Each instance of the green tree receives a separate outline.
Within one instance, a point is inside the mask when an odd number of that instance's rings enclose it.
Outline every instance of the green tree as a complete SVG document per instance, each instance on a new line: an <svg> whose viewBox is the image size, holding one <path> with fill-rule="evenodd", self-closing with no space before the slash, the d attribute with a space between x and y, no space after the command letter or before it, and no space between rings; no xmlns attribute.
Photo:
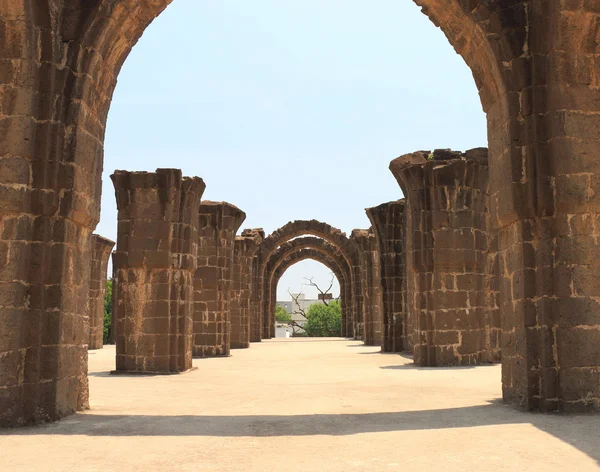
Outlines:
<svg viewBox="0 0 600 472"><path fill-rule="evenodd" d="M339 301L335 300L326 305L321 303L317 303L310 306L307 315L307 321L303 327L308 337L336 337L341 335L341 306Z"/></svg>
<svg viewBox="0 0 600 472"><path fill-rule="evenodd" d="M111 334L112 324L112 278L107 280L107 284L104 302L104 328L103 332L104 344L108 344L109 338Z"/></svg>
<svg viewBox="0 0 600 472"><path fill-rule="evenodd" d="M283 307L278 305L277 307L276 305L275 317L276 321L282 323L292 322L292 317L290 313Z"/></svg>

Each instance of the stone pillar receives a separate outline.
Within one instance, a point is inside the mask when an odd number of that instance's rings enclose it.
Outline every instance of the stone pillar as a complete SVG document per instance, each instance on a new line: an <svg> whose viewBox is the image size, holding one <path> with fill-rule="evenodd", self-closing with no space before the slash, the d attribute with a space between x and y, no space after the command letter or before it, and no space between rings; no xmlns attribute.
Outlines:
<svg viewBox="0 0 600 472"><path fill-rule="evenodd" d="M467 365L493 361L493 357L487 344L486 321L486 274L488 239L487 225L488 183L487 149L473 149L465 154L444 150L427 153L421 152L401 157L392 162L391 169L401 186L408 202L408 213L412 226L409 235L413 246L408 257L409 265L415 276L415 296L408 305L415 328L414 351L415 363L424 366Z"/></svg>
<svg viewBox="0 0 600 472"><path fill-rule="evenodd" d="M263 309L262 311L263 301L262 294L263 294L261 278L261 268L259 255L255 254L252 260L252 301L251 308L250 331L250 342L261 342L262 338L263 322ZM263 233L263 240L264 238L264 231Z"/></svg>
<svg viewBox="0 0 600 472"><path fill-rule="evenodd" d="M111 309L112 311L110 332L108 338L108 344L112 345L116 343L116 311L118 288L117 290L118 280L118 271L116 270L115 257L115 252L113 252L111 256L112 264L112 305Z"/></svg>
<svg viewBox="0 0 600 472"><path fill-rule="evenodd" d="M89 343L88 350L102 349L104 338L104 314L107 279L107 271L108 261L115 243L98 235L92 235L92 256L89 295L89 320L90 326Z"/></svg>
<svg viewBox="0 0 600 472"><path fill-rule="evenodd" d="M371 230L354 230L351 236L351 240L355 242L359 250L361 287L362 291L363 337L365 345L372 346L381 346L383 337L382 334L382 319L381 280L379 270L379 255L376 246L377 245L375 237Z"/></svg>
<svg viewBox="0 0 600 472"><path fill-rule="evenodd" d="M116 301L113 311L116 327L116 373L147 374L172 374L184 372L192 368L192 334L193 280L197 239L197 221L198 209L205 186L201 179L183 177L179 169L157 169L156 173L116 171L111 177L115 186L118 211L118 239L114 260L117 283L114 288Z"/></svg>
<svg viewBox="0 0 600 472"><path fill-rule="evenodd" d="M253 294L253 259L258 247L264 238L264 233L257 229L252 230L248 229L243 231L241 236L235 238L234 251L233 276L233 284L231 292L230 314L231 322L231 349L243 349L250 347L250 325L251 313L253 310L253 302L252 298Z"/></svg>
<svg viewBox="0 0 600 472"><path fill-rule="evenodd" d="M410 350L410 341L408 335L410 322L406 307L405 230L405 200L401 200L383 204L366 210L367 215L371 221L378 248L382 298L382 322L383 326L382 345L382 352L395 353Z"/></svg>
<svg viewBox="0 0 600 472"><path fill-rule="evenodd" d="M199 223L197 263L194 285L194 324L193 357L217 357L230 355L231 341L231 328L230 311L235 235L246 217L245 213L235 206L225 202L203 201L199 208Z"/></svg>

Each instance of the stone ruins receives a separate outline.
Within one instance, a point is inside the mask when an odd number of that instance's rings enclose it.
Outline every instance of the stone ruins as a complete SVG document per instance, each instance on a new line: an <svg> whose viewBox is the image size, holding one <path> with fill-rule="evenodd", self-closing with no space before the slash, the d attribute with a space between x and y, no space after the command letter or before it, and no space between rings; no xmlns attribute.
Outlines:
<svg viewBox="0 0 600 472"><path fill-rule="evenodd" d="M600 217L600 1L448 0L414 0L444 33L472 71L487 118L489 148L458 152L448 150L420 151L394 159L389 167L405 198L366 209L372 227L353 231L350 235L319 221L293 221L267 236L261 228L239 231L246 214L230 203L203 201L204 181L173 168L142 172L115 171L112 176L118 209L118 235L113 260L113 338L116 344L115 375L181 374L191 369L193 357L229 356L275 334L274 307L277 282L288 267L306 258L327 265L340 281L343 318L340 336L361 340L388 353L412 353L418 366L435 367L501 362L504 402L528 410L577 412L600 411ZM92 233L99 222L105 124L119 69L149 23L165 9L171 0L50 0L0 2L0 95L0 427L11 427L57 420L88 407L87 349L102 349L102 315L107 265L114 243Z"/></svg>

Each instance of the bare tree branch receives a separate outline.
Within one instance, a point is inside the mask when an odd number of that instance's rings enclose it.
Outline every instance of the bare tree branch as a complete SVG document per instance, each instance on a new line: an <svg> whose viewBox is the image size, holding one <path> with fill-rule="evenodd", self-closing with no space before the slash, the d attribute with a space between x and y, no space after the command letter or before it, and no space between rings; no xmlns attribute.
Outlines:
<svg viewBox="0 0 600 472"><path fill-rule="evenodd" d="M329 294L333 286L335 278L335 276L332 272L329 286L324 292L316 282L314 282L314 277L304 277L305 282L306 281L305 285L311 286L317 289L321 293L323 303L327 306L329 306L329 303L327 299L326 295Z"/></svg>

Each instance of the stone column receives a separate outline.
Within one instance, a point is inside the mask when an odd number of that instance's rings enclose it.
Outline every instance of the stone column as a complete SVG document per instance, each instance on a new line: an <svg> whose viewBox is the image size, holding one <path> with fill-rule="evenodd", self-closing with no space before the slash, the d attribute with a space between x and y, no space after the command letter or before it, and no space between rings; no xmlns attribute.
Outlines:
<svg viewBox="0 0 600 472"><path fill-rule="evenodd" d="M116 270L115 257L115 252L113 252L111 256L112 264L112 305L111 309L112 311L110 332L108 338L108 344L112 345L116 343L116 317L115 315L116 311L118 288L117 290L118 280L118 271Z"/></svg>
<svg viewBox="0 0 600 472"><path fill-rule="evenodd" d="M371 230L353 230L351 237L359 249L361 286L362 292L362 311L364 319L363 328L363 338L365 345L374 346L381 346L382 340L381 284L381 280L379 270L379 257L376 245L375 236Z"/></svg>
<svg viewBox="0 0 600 472"><path fill-rule="evenodd" d="M225 202L203 201L199 208L199 233L197 259L197 267L194 284L194 324L193 357L217 357L230 355L231 341L231 328L230 311L235 235L246 217L245 213L235 206Z"/></svg>
<svg viewBox="0 0 600 472"><path fill-rule="evenodd" d="M408 305L415 328L414 351L415 363L424 366L468 365L493 361L487 341L486 326L486 297L485 293L488 237L487 227L488 181L487 149L473 149L465 154L444 150L427 153L421 152L401 157L393 161L390 167L401 186L408 202L408 213L412 226L410 234L412 248L408 258L410 267L415 275L415 296Z"/></svg>
<svg viewBox="0 0 600 472"><path fill-rule="evenodd" d="M255 253L264 238L259 229L252 230L248 229L243 231L241 237L236 237L234 247L233 280L233 284L231 292L230 312L231 316L231 349L243 349L250 347L250 325L251 313L253 310L253 303L252 299L253 293L253 260Z"/></svg>
<svg viewBox="0 0 600 472"><path fill-rule="evenodd" d="M263 295L260 268L261 266L259 257L256 253L252 260L252 301L251 308L250 331L250 342L261 342L262 338L263 322L263 309L262 311L263 302L262 293ZM264 238L264 231L263 234L263 240Z"/></svg>
<svg viewBox="0 0 600 472"><path fill-rule="evenodd" d="M382 296L382 322L383 326L382 345L382 352L395 353L410 350L410 341L408 335L410 322L406 308L405 232L405 200L401 200L383 204L366 210L367 215L371 221L377 244L380 258L380 272Z"/></svg>
<svg viewBox="0 0 600 472"><path fill-rule="evenodd" d="M89 343L88 350L102 349L104 338L104 316L105 300L107 280L107 271L108 261L115 243L98 235L92 235L92 254L89 297L89 318L90 328Z"/></svg>
<svg viewBox="0 0 600 472"><path fill-rule="evenodd" d="M184 372L192 368L192 324L193 280L197 239L197 221L198 209L205 186L202 179L182 177L181 171L176 169L157 169L156 173L116 171L111 177L115 186L118 211L118 238L114 261L117 280L114 311L116 330L116 373L147 374L172 374Z"/></svg>

